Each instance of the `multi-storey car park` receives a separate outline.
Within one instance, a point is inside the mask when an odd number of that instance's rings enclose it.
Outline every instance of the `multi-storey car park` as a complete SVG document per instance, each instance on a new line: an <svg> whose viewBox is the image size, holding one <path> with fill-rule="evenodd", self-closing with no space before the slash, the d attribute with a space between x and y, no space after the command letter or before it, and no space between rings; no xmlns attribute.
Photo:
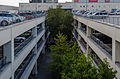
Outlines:
<svg viewBox="0 0 120 79"><path fill-rule="evenodd" d="M47 39L49 35L49 33L45 25L45 16L43 16L38 18L30 20L29 20L19 23L11 25L4 27L0 27L0 59L0 79L27 79L29 76L32 70L36 73L37 65L37 60L39 57L41 53L45 53L45 44ZM25 32L30 32L31 34L23 41L19 43L16 43L15 40L16 37L21 35L22 34L27 33Z"/></svg>
<svg viewBox="0 0 120 79"><path fill-rule="evenodd" d="M87 54L91 54L91 59L93 55L98 57L94 60L94 64L97 65L99 61L103 61L106 57L108 61L110 65L110 66L114 68L114 70L117 70L118 72L116 76L119 79L120 77L120 35L119 37L120 32L120 28L118 24L114 25L116 24L111 24L106 22L95 20L97 19L92 19L84 17L78 16L74 16L75 22L74 21L75 26L73 27L75 27L73 31L73 34L81 49L81 51L85 52Z"/></svg>
<svg viewBox="0 0 120 79"><path fill-rule="evenodd" d="M37 69L37 59L39 58L40 54L45 52L45 45L47 38L48 37L50 33L46 31L47 29L45 23L45 16L43 16L38 18L30 20L0 28L0 56L1 60L0 65L0 79L27 79L32 71L35 71L32 73L36 73ZM98 63L98 62L104 60L104 58L108 58L107 59L110 64L110 66L114 68L114 70L118 70L116 75L117 79L120 79L120 35L119 37L120 31L120 22L119 24L120 18L115 16L103 19L87 18L82 16L74 15L74 25L73 34L80 47L81 51L87 54L91 54L91 60L93 56L96 56L96 60L95 58L93 63L96 67ZM60 3L21 3L19 9L19 11L39 11L41 10L46 11L50 8L56 8L56 6ZM110 10L111 9L117 8L120 6L119 3L88 3L88 8L86 9L93 10L97 10L95 9L101 10L106 9ZM79 4L71 3L64 3L59 5L63 6L62 8L66 9L81 10L85 10L86 8L86 3L77 3ZM20 36L27 32L31 32L31 33L25 40L20 43L16 43L14 39L18 36Z"/></svg>

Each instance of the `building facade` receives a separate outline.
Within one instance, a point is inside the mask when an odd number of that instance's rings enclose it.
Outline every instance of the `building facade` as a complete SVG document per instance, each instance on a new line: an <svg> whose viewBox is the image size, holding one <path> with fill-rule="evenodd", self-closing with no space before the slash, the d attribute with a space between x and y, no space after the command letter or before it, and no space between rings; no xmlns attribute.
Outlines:
<svg viewBox="0 0 120 79"><path fill-rule="evenodd" d="M28 2L33 3L58 3L58 0L31 0Z"/></svg>
<svg viewBox="0 0 120 79"><path fill-rule="evenodd" d="M4 11L13 12L17 12L19 8L17 7L12 6L0 5L0 11Z"/></svg>
<svg viewBox="0 0 120 79"><path fill-rule="evenodd" d="M88 11L91 10L91 11L102 10L107 10L116 9L120 9L120 3L86 3L88 4L84 3L36 3L38 4L34 3L20 3L19 7L19 11L28 11L26 10L34 11L39 10L37 11L44 10L42 11L46 10L45 11L49 9L50 8L56 8L58 4L59 5L62 5L62 7L67 8L73 8L73 10L86 10L86 6Z"/></svg>
<svg viewBox="0 0 120 79"><path fill-rule="evenodd" d="M72 0L73 3L120 3L120 0Z"/></svg>

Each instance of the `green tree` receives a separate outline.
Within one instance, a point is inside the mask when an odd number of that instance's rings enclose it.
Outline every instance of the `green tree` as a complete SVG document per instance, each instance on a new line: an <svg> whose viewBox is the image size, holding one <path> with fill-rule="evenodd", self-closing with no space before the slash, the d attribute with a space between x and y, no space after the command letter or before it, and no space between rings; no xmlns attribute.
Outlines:
<svg viewBox="0 0 120 79"><path fill-rule="evenodd" d="M51 33L51 36L54 38L59 31L68 36L67 38L70 40L72 36L72 32L73 26L72 25L74 18L73 20L73 16L72 12L63 10L63 8L62 10L60 6L55 9L49 9L47 12L47 25Z"/></svg>
<svg viewBox="0 0 120 79"><path fill-rule="evenodd" d="M102 62L101 61L99 65L98 66L98 70L99 74L98 72L99 79L114 79L117 72L116 69L114 72L113 68L110 68L109 63L108 64L107 59L104 59L104 63Z"/></svg>
<svg viewBox="0 0 120 79"><path fill-rule="evenodd" d="M60 73L62 69L63 63L62 59L64 54L65 54L65 50L66 52L71 46L72 45L67 42L67 37L61 33L60 32L55 36L57 37L53 39L55 40L55 45L51 45L50 48L51 52L50 55L51 59L51 63L50 67L51 71L59 77L60 77L59 74L60 76L59 72Z"/></svg>
<svg viewBox="0 0 120 79"><path fill-rule="evenodd" d="M97 69L94 65L93 67L92 63L93 61L91 59L89 54L87 58L84 54L85 53L79 52L79 45L78 47L77 43L71 44L67 41L67 36L63 35L64 34L59 32L56 36L56 38L54 38L55 42L55 45L51 45L50 47L51 53L51 63L50 67L52 71L53 72L55 73L57 77L56 79L113 79L115 77L116 71L112 71L114 70L112 68L108 68L109 64L105 59L105 63L100 63L100 66L99 64Z"/></svg>

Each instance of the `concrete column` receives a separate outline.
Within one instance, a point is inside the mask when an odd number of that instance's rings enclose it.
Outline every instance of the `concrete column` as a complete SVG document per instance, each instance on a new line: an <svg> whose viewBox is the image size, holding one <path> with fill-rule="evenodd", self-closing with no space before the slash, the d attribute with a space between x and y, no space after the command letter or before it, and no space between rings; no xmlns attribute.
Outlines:
<svg viewBox="0 0 120 79"><path fill-rule="evenodd" d="M37 26L33 28L32 31L32 35L33 37L37 37Z"/></svg>
<svg viewBox="0 0 120 79"><path fill-rule="evenodd" d="M90 37L91 33L92 33L92 29L88 26L87 27L87 37ZM90 49L88 43L89 38L88 38L87 43L87 48L86 52L87 54L90 53Z"/></svg>
<svg viewBox="0 0 120 79"><path fill-rule="evenodd" d="M79 21L78 23L78 29L82 28L81 27L81 23Z"/></svg>
<svg viewBox="0 0 120 79"><path fill-rule="evenodd" d="M120 64L120 42L115 41L115 62L119 62ZM113 53L113 55L114 55L114 54Z"/></svg>
<svg viewBox="0 0 120 79"><path fill-rule="evenodd" d="M45 38L45 33L42 38L43 41L47 40Z"/></svg>
<svg viewBox="0 0 120 79"><path fill-rule="evenodd" d="M12 36L11 43L11 56L12 68L12 79L14 79L14 38Z"/></svg>
<svg viewBox="0 0 120 79"><path fill-rule="evenodd" d="M42 50L42 54L45 54L46 50L45 52L45 45Z"/></svg>
<svg viewBox="0 0 120 79"><path fill-rule="evenodd" d="M3 55L5 59L6 57L6 63L11 62L12 62L12 56L11 45L12 45L11 41L3 45Z"/></svg>
<svg viewBox="0 0 120 79"><path fill-rule="evenodd" d="M88 25L87 27L87 37L88 37L92 34L92 30Z"/></svg>
<svg viewBox="0 0 120 79"><path fill-rule="evenodd" d="M42 0L42 3L44 3L44 0Z"/></svg>
<svg viewBox="0 0 120 79"><path fill-rule="evenodd" d="M11 38L11 41L3 45L3 55L6 59L6 63L10 62L12 66L11 67L11 79L14 79L14 38Z"/></svg>
<svg viewBox="0 0 120 79"><path fill-rule="evenodd" d="M45 22L42 23L42 28L45 29Z"/></svg>
<svg viewBox="0 0 120 79"><path fill-rule="evenodd" d="M116 49L116 43L114 37L112 40L112 61L115 62L115 61L116 55L115 57Z"/></svg>
<svg viewBox="0 0 120 79"><path fill-rule="evenodd" d="M78 33L78 40L81 40L81 37Z"/></svg>

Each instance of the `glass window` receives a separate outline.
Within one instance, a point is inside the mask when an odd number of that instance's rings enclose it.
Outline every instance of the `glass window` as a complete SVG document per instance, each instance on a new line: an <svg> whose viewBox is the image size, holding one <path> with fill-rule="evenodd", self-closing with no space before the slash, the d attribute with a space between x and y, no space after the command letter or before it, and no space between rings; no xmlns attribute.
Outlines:
<svg viewBox="0 0 120 79"><path fill-rule="evenodd" d="M95 15L100 15L100 13L96 13Z"/></svg>
<svg viewBox="0 0 120 79"><path fill-rule="evenodd" d="M6 14L7 17L14 17L10 14Z"/></svg>
<svg viewBox="0 0 120 79"><path fill-rule="evenodd" d="M4 15L0 14L1 17Z"/></svg>

